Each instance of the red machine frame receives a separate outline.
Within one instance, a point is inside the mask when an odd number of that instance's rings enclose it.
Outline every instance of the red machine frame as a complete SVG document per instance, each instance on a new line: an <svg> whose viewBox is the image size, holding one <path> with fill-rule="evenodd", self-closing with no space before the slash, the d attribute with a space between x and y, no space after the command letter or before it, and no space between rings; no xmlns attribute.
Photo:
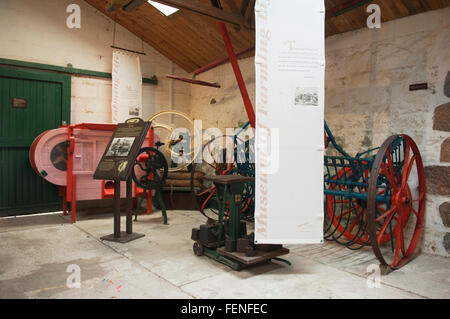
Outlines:
<svg viewBox="0 0 450 319"><path fill-rule="evenodd" d="M73 171L73 165L74 161L73 157L75 149L75 140L74 129L87 129L105 131L114 131L117 124L80 123L82 124L73 124L67 125L67 139L68 143L67 148L67 161L66 186L59 186L58 195L62 197L63 203L63 215L68 215L68 203L71 202L71 219L72 223L76 223L76 208L77 196L76 192L77 176ZM105 180L101 183L103 187L101 199L112 198L114 194L114 190L110 191L106 191L105 184ZM152 212L152 197L150 192L146 192L147 206L147 213L149 216ZM150 128L148 136L148 146L153 146L154 142L154 133L153 128ZM134 185L135 189L135 196L138 197L143 195L144 190Z"/></svg>

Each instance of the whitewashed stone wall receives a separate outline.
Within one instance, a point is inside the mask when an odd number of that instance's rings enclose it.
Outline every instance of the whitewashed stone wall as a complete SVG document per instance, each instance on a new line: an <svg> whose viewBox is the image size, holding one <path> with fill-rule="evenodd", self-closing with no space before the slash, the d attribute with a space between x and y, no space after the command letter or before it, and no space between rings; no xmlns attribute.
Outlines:
<svg viewBox="0 0 450 319"><path fill-rule="evenodd" d="M69 63L75 68L111 73L112 67L112 51L114 22L84 1L78 0L44 0L40 1L30 0L0 0L0 57L10 59L61 66L66 67ZM159 85L143 84L143 117L146 119L157 111L170 108L169 86L170 80L165 78L165 74L170 73L172 69L172 62L145 43L142 49L142 41L117 23L115 45L138 51L143 51L147 54L141 57L141 66L143 77L149 78L156 74L159 81ZM71 123L90 122L111 122L111 80L99 78L72 76ZM173 108L183 111L189 111L189 103L190 89L189 84L175 83L173 95ZM78 4L81 9L81 29L69 29L66 25L66 20L69 15L66 11L68 4ZM188 75L182 69L174 64L173 71L179 75Z"/></svg>
<svg viewBox="0 0 450 319"><path fill-rule="evenodd" d="M196 78L213 83L218 82L222 88L218 88L196 85L191 85L191 90L190 111L193 118L202 120L204 129L211 127L218 127L225 133L225 128L235 128L247 122L248 119L240 92L230 63L229 62L200 75ZM239 64L253 106L255 102L255 85L254 62L254 58L240 59Z"/></svg>
<svg viewBox="0 0 450 319"><path fill-rule="evenodd" d="M410 135L416 141L422 154L425 166L438 165L450 165L440 163L440 148L444 140L450 136L449 132L432 130L434 109L441 104L448 103L450 99L444 95L444 80L450 68L450 7L383 23L381 29L363 29L330 37L326 41L326 121L336 136L339 143L351 154L380 145L389 136L396 133L404 133ZM219 89L191 86L191 114L208 125L221 127L235 127L247 120L244 108L230 64L228 63L199 76L203 80L219 83L223 87ZM439 205L450 200L449 196L428 194L424 236L423 237L423 250L429 253L449 256L449 252L444 248L444 236L449 233L449 228L445 226L439 213ZM254 102L254 58L247 58L239 61L251 97ZM428 82L430 90L409 92L409 84ZM211 104L213 98L217 103Z"/></svg>

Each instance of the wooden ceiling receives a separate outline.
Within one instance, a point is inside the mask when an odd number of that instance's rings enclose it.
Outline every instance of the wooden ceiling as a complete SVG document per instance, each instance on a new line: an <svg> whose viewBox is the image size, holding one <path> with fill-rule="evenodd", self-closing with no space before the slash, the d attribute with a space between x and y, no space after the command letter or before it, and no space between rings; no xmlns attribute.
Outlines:
<svg viewBox="0 0 450 319"><path fill-rule="evenodd" d="M127 29L185 70L189 73L216 60L226 57L226 51L217 22L214 18L199 14L183 9L167 17L148 3L141 4L137 11L127 12L120 7L110 12L105 8L115 2L122 4L130 1L118 0L84 0L88 3ZM450 6L450 0L325 0L327 13L326 28L326 36L329 36L366 27L366 22L368 15L366 8L369 3L375 3L381 6L382 23L388 21L423 12ZM227 25L235 53L254 45L254 32L251 28L254 19L253 10L249 10L246 22L250 21L248 26L238 26L232 23ZM250 6L254 6L254 0L222 0L221 3L226 16L237 15L241 9L245 16L245 4L250 2ZM196 0L206 6L211 6L210 0Z"/></svg>

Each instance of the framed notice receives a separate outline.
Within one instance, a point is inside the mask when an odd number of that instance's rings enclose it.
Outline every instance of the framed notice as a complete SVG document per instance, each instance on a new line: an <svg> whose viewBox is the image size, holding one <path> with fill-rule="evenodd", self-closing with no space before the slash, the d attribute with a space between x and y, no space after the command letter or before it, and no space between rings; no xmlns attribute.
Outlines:
<svg viewBox="0 0 450 319"><path fill-rule="evenodd" d="M118 124L104 153L100 161L94 174L94 179L101 179L120 180L124 181L129 178L133 164L145 139L145 137L150 127L150 122L145 122L139 118L131 118L124 122Z"/></svg>

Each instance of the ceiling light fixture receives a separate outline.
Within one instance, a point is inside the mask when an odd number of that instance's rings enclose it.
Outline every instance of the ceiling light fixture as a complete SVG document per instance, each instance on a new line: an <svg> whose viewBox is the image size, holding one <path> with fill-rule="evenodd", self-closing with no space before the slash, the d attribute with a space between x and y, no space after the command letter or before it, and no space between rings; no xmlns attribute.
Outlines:
<svg viewBox="0 0 450 319"><path fill-rule="evenodd" d="M168 16L178 11L179 11L179 9L163 4L153 1L151 1L149 0L148 3L155 7L157 9L166 16Z"/></svg>

